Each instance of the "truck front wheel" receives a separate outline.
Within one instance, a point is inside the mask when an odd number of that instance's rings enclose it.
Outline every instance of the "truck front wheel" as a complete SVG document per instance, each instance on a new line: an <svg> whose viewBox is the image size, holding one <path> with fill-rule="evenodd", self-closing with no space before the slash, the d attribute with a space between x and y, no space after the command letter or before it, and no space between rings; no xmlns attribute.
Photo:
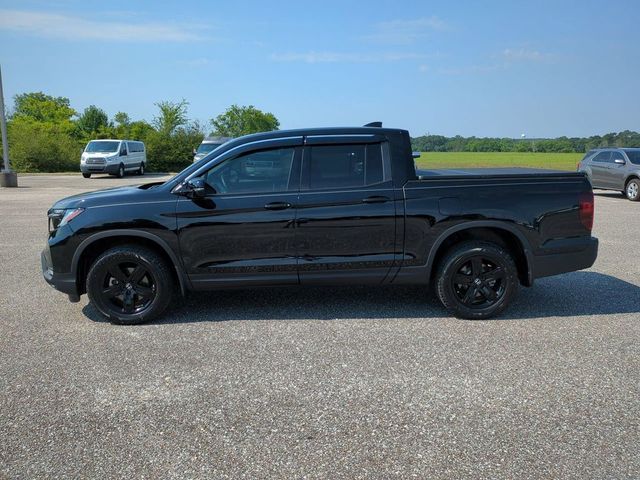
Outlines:
<svg viewBox="0 0 640 480"><path fill-rule="evenodd" d="M156 318L166 310L174 294L174 284L170 269L164 259L155 252L145 247L134 245L126 245L109 249L98 257L89 270L86 285L89 298L96 309L115 324L137 324Z"/></svg>
<svg viewBox="0 0 640 480"><path fill-rule="evenodd" d="M503 311L517 292L519 282L516 266L511 254L502 247L492 243L481 241L470 241L456 245L448 252L440 263L436 279L436 288L437 294L446 309L455 317L467 319L486 319L497 315Z"/></svg>

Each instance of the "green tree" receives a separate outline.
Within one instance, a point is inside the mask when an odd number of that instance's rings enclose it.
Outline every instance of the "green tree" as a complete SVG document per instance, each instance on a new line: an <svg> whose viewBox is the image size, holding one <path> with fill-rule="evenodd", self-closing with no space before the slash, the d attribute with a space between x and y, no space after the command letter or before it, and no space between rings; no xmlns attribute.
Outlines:
<svg viewBox="0 0 640 480"><path fill-rule="evenodd" d="M70 102L68 98L64 97L55 97L47 95L42 92L32 92L14 96L14 109L12 118L29 118L36 121L58 123L70 120L76 113L70 106Z"/></svg>
<svg viewBox="0 0 640 480"><path fill-rule="evenodd" d="M105 129L110 126L107 114L101 109L93 105L89 105L84 111L77 121L78 128L83 132L87 134L91 134Z"/></svg>
<svg viewBox="0 0 640 480"><path fill-rule="evenodd" d="M188 102L184 99L179 102L163 101L155 104L160 110L158 117L154 117L153 124L158 131L166 135L169 135L175 132L178 127L186 125L188 121Z"/></svg>
<svg viewBox="0 0 640 480"><path fill-rule="evenodd" d="M124 112L117 112L114 116L114 120L118 125L119 126L128 126L131 122L130 118L128 114Z"/></svg>
<svg viewBox="0 0 640 480"><path fill-rule="evenodd" d="M212 134L224 136L237 137L253 133L277 130L280 124L278 120L272 113L264 112L252 106L239 106L234 104L230 107L222 114L211 120L213 128Z"/></svg>

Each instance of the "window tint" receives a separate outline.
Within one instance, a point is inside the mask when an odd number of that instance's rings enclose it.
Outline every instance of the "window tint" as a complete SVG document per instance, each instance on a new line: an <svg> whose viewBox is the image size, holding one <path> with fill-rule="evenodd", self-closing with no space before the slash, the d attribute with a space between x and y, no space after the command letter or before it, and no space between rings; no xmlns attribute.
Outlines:
<svg viewBox="0 0 640 480"><path fill-rule="evenodd" d="M126 155L127 153L127 151L126 142L122 142L120 148L120 155Z"/></svg>
<svg viewBox="0 0 640 480"><path fill-rule="evenodd" d="M598 162L605 162L605 163L609 161L612 152L606 151L605 152L601 152L596 155L593 159L593 161Z"/></svg>
<svg viewBox="0 0 640 480"><path fill-rule="evenodd" d="M356 187L374 184L383 181L383 166L381 148L381 144L371 144L367 145L338 145L332 146L326 145L310 147L309 184L309 189Z"/></svg>
<svg viewBox="0 0 640 480"><path fill-rule="evenodd" d="M144 144L141 142L136 142L138 141L134 142L127 142L127 145L129 153L137 153L144 152Z"/></svg>
<svg viewBox="0 0 640 480"><path fill-rule="evenodd" d="M636 165L640 165L640 150L625 150L625 152L631 163Z"/></svg>
<svg viewBox="0 0 640 480"><path fill-rule="evenodd" d="M219 194L235 194L280 192L288 190L289 177L294 157L295 148L282 148L248 153L222 163L212 168L205 176L205 182Z"/></svg>

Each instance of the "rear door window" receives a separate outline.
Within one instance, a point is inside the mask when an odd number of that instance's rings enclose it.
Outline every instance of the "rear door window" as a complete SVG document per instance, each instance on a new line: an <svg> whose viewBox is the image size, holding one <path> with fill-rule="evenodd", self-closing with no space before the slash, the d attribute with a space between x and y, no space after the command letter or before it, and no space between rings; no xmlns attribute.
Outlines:
<svg viewBox="0 0 640 480"><path fill-rule="evenodd" d="M381 147L379 143L369 144L321 145L308 147L308 188L312 190L321 189L363 187L380 183L384 178L384 173Z"/></svg>

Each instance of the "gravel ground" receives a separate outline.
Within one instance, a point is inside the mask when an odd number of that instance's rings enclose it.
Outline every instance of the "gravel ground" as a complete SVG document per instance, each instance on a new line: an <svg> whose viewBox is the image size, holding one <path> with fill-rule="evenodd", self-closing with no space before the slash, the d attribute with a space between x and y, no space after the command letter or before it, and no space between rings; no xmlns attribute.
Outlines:
<svg viewBox="0 0 640 480"><path fill-rule="evenodd" d="M439 304L418 288L334 288L237 291L196 295L158 322L131 328L105 323L85 299L74 305L42 280L38 255L46 240L46 211L58 197L124 183L140 183L139 177L82 179L78 176L24 176L18 189L0 189L0 249L2 292L0 299L0 478L92 477L193 478L640 478L640 262L640 203L634 204L615 194L597 194L595 232L601 242L600 256L592 269L542 280L530 289L522 289L513 306L498 320L474 322L449 318Z"/></svg>

